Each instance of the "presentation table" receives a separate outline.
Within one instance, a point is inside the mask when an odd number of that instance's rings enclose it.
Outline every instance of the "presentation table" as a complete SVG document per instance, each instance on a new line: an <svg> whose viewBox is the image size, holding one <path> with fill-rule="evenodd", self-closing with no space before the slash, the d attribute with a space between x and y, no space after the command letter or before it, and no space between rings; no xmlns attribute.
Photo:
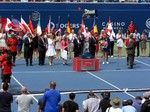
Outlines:
<svg viewBox="0 0 150 112"><path fill-rule="evenodd" d="M72 66L74 71L79 71L77 72L82 71L96 71L100 70L99 59L98 58L90 59L75 58L73 60L73 66Z"/></svg>

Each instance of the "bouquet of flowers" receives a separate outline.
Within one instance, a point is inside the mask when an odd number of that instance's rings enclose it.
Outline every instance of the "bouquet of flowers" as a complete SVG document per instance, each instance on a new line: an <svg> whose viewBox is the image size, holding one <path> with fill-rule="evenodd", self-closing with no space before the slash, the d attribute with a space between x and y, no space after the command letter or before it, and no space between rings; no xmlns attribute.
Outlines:
<svg viewBox="0 0 150 112"><path fill-rule="evenodd" d="M108 45L107 41L103 40L101 41L100 42L102 48L107 48L108 46Z"/></svg>

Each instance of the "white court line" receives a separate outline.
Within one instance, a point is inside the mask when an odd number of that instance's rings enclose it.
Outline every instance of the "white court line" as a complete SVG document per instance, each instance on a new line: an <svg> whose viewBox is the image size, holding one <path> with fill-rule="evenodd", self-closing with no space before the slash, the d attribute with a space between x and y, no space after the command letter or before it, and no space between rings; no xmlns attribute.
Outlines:
<svg viewBox="0 0 150 112"><path fill-rule="evenodd" d="M136 59L135 60L135 61L141 63L142 64L150 67L150 64L145 63Z"/></svg>
<svg viewBox="0 0 150 112"><path fill-rule="evenodd" d="M23 73L26 74L30 74L28 73L32 74L36 74L35 73L37 74L46 73L79 73L75 71L30 71L24 72L26 71L21 71L19 72L14 72L12 73L19 74ZM118 70L101 70L96 72L129 72L142 71L150 71L150 69L135 69L137 70L133 69L131 70L127 69L123 69L125 70L122 69Z"/></svg>
<svg viewBox="0 0 150 112"><path fill-rule="evenodd" d="M17 74L20 73L31 73L32 74L37 73L35 74L40 73L52 73L52 72L56 73L56 72L60 73L65 72L63 73L69 72L67 73L72 72L77 72L75 71L22 71L18 72L12 72Z"/></svg>
<svg viewBox="0 0 150 112"><path fill-rule="evenodd" d="M11 76L22 88L23 86L14 76ZM37 103L38 101L33 95L28 92Z"/></svg>
<svg viewBox="0 0 150 112"><path fill-rule="evenodd" d="M99 77L88 71L86 71L87 73L96 78L100 80L113 87L119 90L122 90L120 88L116 86L105 80ZM136 98L134 96L125 91L123 92L133 98Z"/></svg>

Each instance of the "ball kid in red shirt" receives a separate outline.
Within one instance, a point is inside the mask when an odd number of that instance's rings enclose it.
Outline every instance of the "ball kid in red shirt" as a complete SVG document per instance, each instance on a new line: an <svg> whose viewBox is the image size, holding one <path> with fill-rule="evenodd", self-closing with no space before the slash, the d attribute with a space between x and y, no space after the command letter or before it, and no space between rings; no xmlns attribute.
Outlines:
<svg viewBox="0 0 150 112"><path fill-rule="evenodd" d="M6 61L5 60L2 64L2 87L4 83L8 83L9 87L10 85L10 79L12 72L12 65L13 67L12 58L9 56L7 56Z"/></svg>
<svg viewBox="0 0 150 112"><path fill-rule="evenodd" d="M13 58L13 62L15 65L15 63L17 52L18 39L16 38L14 32L12 32L11 35L11 37L7 39L7 42L6 42L8 46L10 51L11 51L11 54Z"/></svg>

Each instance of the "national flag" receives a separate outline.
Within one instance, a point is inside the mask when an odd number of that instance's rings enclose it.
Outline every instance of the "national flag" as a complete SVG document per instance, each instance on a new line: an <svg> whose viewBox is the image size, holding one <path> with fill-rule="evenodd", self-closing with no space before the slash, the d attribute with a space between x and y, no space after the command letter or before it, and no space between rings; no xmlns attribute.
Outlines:
<svg viewBox="0 0 150 112"><path fill-rule="evenodd" d="M94 18L93 25L93 33L98 33L98 29L96 23L96 18Z"/></svg>
<svg viewBox="0 0 150 112"><path fill-rule="evenodd" d="M40 21L40 17L37 25L37 34L40 35L42 34L42 31Z"/></svg>
<svg viewBox="0 0 150 112"><path fill-rule="evenodd" d="M105 28L105 33L109 35L110 35L110 30L112 30L112 34L115 35L114 31L113 30L112 23L110 17L109 18L106 29Z"/></svg>
<svg viewBox="0 0 150 112"><path fill-rule="evenodd" d="M60 23L60 15L58 18L58 23L56 25L56 30L55 35L58 31L61 32Z"/></svg>
<svg viewBox="0 0 150 112"><path fill-rule="evenodd" d="M47 27L46 26L45 30L47 34L51 32L51 17L50 15L49 20Z"/></svg>
<svg viewBox="0 0 150 112"><path fill-rule="evenodd" d="M113 30L112 23L110 19L109 20L107 24L107 26L108 24L107 29L112 30Z"/></svg>
<svg viewBox="0 0 150 112"><path fill-rule="evenodd" d="M25 30L30 32L32 35L32 32L28 25L27 24L21 16L21 23Z"/></svg>
<svg viewBox="0 0 150 112"><path fill-rule="evenodd" d="M1 29L5 30L6 31L10 31L8 30L12 29L11 23L12 23L9 18L1 18L1 22L2 24Z"/></svg>
<svg viewBox="0 0 150 112"><path fill-rule="evenodd" d="M12 24L11 22L12 28L12 30L17 31L25 31L24 27L23 26L20 22L19 20L12 18Z"/></svg>
<svg viewBox="0 0 150 112"><path fill-rule="evenodd" d="M48 35L51 31L51 17L50 15L49 20L47 27L46 26L45 31Z"/></svg>
<svg viewBox="0 0 150 112"><path fill-rule="evenodd" d="M51 27L51 15L49 18L49 22L47 28L48 26L48 33L50 33Z"/></svg>
<svg viewBox="0 0 150 112"><path fill-rule="evenodd" d="M0 15L0 30L2 26L2 19Z"/></svg>
<svg viewBox="0 0 150 112"><path fill-rule="evenodd" d="M71 27L70 18L68 14L68 22L67 29L66 30L69 35L72 31Z"/></svg>
<svg viewBox="0 0 150 112"><path fill-rule="evenodd" d="M29 15L29 24L28 25L32 33L34 32L34 27L32 23L32 21Z"/></svg>
<svg viewBox="0 0 150 112"><path fill-rule="evenodd" d="M82 16L82 21L80 25L82 27L80 28L82 32L85 32L85 27L84 18Z"/></svg>

